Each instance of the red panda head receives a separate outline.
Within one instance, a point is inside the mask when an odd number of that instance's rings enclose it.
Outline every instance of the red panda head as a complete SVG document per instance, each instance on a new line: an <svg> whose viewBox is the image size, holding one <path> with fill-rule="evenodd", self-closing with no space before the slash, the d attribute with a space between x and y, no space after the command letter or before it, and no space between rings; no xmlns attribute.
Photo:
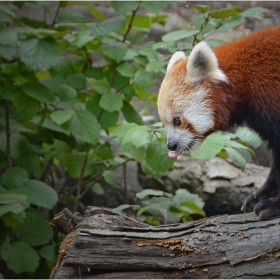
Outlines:
<svg viewBox="0 0 280 280"><path fill-rule="evenodd" d="M219 68L217 59L214 53L208 45L204 42L199 42L193 49L187 60L183 52L176 52L171 58L167 68L167 72L161 86L158 98L158 110L160 118L167 130L168 140L169 157L176 157L184 151L190 152L198 148L205 138L214 128L215 124L213 107L209 95L212 86L219 83L228 81L226 75Z"/></svg>

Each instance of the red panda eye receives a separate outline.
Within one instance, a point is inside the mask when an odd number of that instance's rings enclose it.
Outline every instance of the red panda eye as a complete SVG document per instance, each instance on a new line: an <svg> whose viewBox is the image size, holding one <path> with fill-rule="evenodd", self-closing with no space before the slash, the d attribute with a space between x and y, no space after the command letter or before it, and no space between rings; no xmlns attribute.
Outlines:
<svg viewBox="0 0 280 280"><path fill-rule="evenodd" d="M181 125L181 121L179 117L175 117L174 116L173 121L174 126L180 126Z"/></svg>

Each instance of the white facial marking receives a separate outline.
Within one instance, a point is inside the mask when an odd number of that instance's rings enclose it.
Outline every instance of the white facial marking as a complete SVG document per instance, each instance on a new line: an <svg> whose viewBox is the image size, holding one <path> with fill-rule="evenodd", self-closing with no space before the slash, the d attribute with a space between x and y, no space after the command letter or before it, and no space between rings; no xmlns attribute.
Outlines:
<svg viewBox="0 0 280 280"><path fill-rule="evenodd" d="M174 53L171 58L168 64L167 69L167 73L177 62L186 58L185 53L181 51L177 51L179 52Z"/></svg>
<svg viewBox="0 0 280 280"><path fill-rule="evenodd" d="M214 82L228 82L228 78L224 73L219 67L217 58L215 54L212 50L207 43L202 41L195 46L192 51L188 59L187 67L188 77L189 82L194 83L199 83L202 79L206 77L210 79Z"/></svg>
<svg viewBox="0 0 280 280"><path fill-rule="evenodd" d="M201 87L200 89L193 93L192 97L186 105L184 109L183 115L186 120L193 126L196 131L202 134L206 133L208 131L214 127L214 121L213 112L212 110L206 102L205 99L206 95L207 97L208 92L206 89Z"/></svg>

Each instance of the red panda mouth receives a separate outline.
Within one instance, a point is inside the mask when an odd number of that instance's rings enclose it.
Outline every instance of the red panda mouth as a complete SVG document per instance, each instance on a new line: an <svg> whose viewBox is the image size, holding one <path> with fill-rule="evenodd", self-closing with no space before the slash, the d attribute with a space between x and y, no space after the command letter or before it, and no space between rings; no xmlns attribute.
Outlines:
<svg viewBox="0 0 280 280"><path fill-rule="evenodd" d="M168 156L171 158L175 158L179 156L183 151L179 150L180 151L169 151Z"/></svg>

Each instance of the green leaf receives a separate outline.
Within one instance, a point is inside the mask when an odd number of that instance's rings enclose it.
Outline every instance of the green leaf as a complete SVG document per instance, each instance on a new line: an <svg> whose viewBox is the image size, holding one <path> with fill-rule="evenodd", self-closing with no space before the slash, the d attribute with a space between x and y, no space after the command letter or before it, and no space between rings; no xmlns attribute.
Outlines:
<svg viewBox="0 0 280 280"><path fill-rule="evenodd" d="M260 137L253 131L246 127L239 127L235 133L238 138L242 141L246 143L251 145L254 149L255 148L259 147L262 143L262 141Z"/></svg>
<svg viewBox="0 0 280 280"><path fill-rule="evenodd" d="M105 194L105 192L101 185L98 183L97 183L91 188L92 192L93 192L98 195L100 196Z"/></svg>
<svg viewBox="0 0 280 280"><path fill-rule="evenodd" d="M56 90L56 93L59 98L62 102L66 102L73 99L77 96L77 93L75 89L69 86L64 84L60 84Z"/></svg>
<svg viewBox="0 0 280 280"><path fill-rule="evenodd" d="M199 33L199 30L176 30L178 31L173 31L166 34L162 37L162 40L165 42L170 41L172 42L180 40L191 37L192 36Z"/></svg>
<svg viewBox="0 0 280 280"><path fill-rule="evenodd" d="M77 111L76 114L73 114L70 120L70 130L74 137L85 142L95 145L98 141L100 130L101 129L99 124L98 123L96 118L93 114L86 110L80 110L82 111Z"/></svg>
<svg viewBox="0 0 280 280"><path fill-rule="evenodd" d="M99 93L104 94L109 93L110 89L111 88L109 83L103 80L97 80L92 84L92 88Z"/></svg>
<svg viewBox="0 0 280 280"><path fill-rule="evenodd" d="M203 208L205 204L201 198L196 194L193 194L188 191L185 189L180 189L176 190L176 193L172 200L175 205L179 206L183 203L187 202L191 202L195 204L195 205L201 209Z"/></svg>
<svg viewBox="0 0 280 280"><path fill-rule="evenodd" d="M230 29L232 29L240 25L245 20L243 15L241 14L239 14L223 22L223 25L216 30L218 32L222 32L226 31Z"/></svg>
<svg viewBox="0 0 280 280"><path fill-rule="evenodd" d="M85 159L85 155L83 154L69 154L67 157L65 162L63 163L65 164L64 166L65 168L72 178L79 178L82 168ZM85 171L84 176L88 176L92 174L93 172L92 168L90 164L90 161L88 161Z"/></svg>
<svg viewBox="0 0 280 280"><path fill-rule="evenodd" d="M115 32L125 27L125 20L127 20L123 17L119 16L120 17L116 17L109 19L97 24L92 28L91 33L92 35L97 36L104 36L112 32Z"/></svg>
<svg viewBox="0 0 280 280"><path fill-rule="evenodd" d="M167 209L165 209L159 206L155 205L151 204L153 205L149 205L141 208L137 213L137 218L145 212L148 211L153 214L154 212L158 212L161 213L165 220L165 224L167 220Z"/></svg>
<svg viewBox="0 0 280 280"><path fill-rule="evenodd" d="M91 3L90 2L87 6L88 10L91 14L92 15L100 21L102 21L106 20L106 17L99 11L92 6L91 7ZM92 4L94 4L93 2Z"/></svg>
<svg viewBox="0 0 280 280"><path fill-rule="evenodd" d="M149 73L143 68L139 68L134 77L134 81L136 85L140 87L145 89L149 88L152 84L154 80L155 76L154 73Z"/></svg>
<svg viewBox="0 0 280 280"><path fill-rule="evenodd" d="M31 211L27 212L26 217L23 224L18 227L14 230L16 235L19 239L20 240L25 242L32 246L40 246L46 244L50 240L51 236L51 232L47 222L42 216L39 212L29 212Z"/></svg>
<svg viewBox="0 0 280 280"><path fill-rule="evenodd" d="M247 9L241 13L245 17L252 17L257 18L262 20L262 17L258 16L258 14L263 13L267 13L268 11L268 9L260 7L255 7Z"/></svg>
<svg viewBox="0 0 280 280"><path fill-rule="evenodd" d="M22 90L30 97L35 99L38 101L46 103L53 103L55 98L55 96L53 92L47 87L40 83L34 82L28 82L22 86Z"/></svg>
<svg viewBox="0 0 280 280"><path fill-rule="evenodd" d="M212 48L215 48L221 45L226 43L225 41L219 40L207 40L207 44Z"/></svg>
<svg viewBox="0 0 280 280"><path fill-rule="evenodd" d="M109 94L105 94L101 97L99 105L105 110L109 112L112 112L120 110L123 106L123 101L119 94L113 94L107 93Z"/></svg>
<svg viewBox="0 0 280 280"><path fill-rule="evenodd" d="M227 152L229 157L235 165L236 164L240 169L244 170L244 169L246 165L246 161L243 157L241 153L237 150L231 147L225 147L225 149Z"/></svg>
<svg viewBox="0 0 280 280"><path fill-rule="evenodd" d="M201 12L202 13L206 13L210 11L210 7L205 5L200 5L190 4L191 7Z"/></svg>
<svg viewBox="0 0 280 280"><path fill-rule="evenodd" d="M149 143L150 143L150 134L148 133L149 127L145 126L139 126L135 132L131 135L131 142L135 147L140 148L138 147L144 146Z"/></svg>
<svg viewBox="0 0 280 280"><path fill-rule="evenodd" d="M105 143L101 146L101 147L97 149L95 153L97 156L103 160L107 160L113 158L114 158L115 155L112 149L110 144L107 142Z"/></svg>
<svg viewBox="0 0 280 280"><path fill-rule="evenodd" d="M42 247L39 252L40 255L44 258L49 261L53 264L56 264L57 260L57 250L55 245L47 245L43 247Z"/></svg>
<svg viewBox="0 0 280 280"><path fill-rule="evenodd" d="M142 4L142 6L150 12L155 14L158 15L163 9L164 8L168 5L168 1L143 1Z"/></svg>
<svg viewBox="0 0 280 280"><path fill-rule="evenodd" d="M1 247L1 255L4 261L6 261L8 268L18 274L25 272L31 272L35 271L39 264L39 257L35 250L30 247L27 243L20 241L15 241L11 244L7 242Z"/></svg>
<svg viewBox="0 0 280 280"><path fill-rule="evenodd" d="M1 205L0 208L0 217L10 212L16 214L18 214L24 211L24 208L20 203L16 202L12 202L6 205ZM3 220L3 217L2 218Z"/></svg>
<svg viewBox="0 0 280 280"><path fill-rule="evenodd" d="M6 170L2 177L2 181L5 187L6 186L8 188L12 188L20 186L27 181L28 181L28 178L26 170L22 168L18 167L14 167Z"/></svg>
<svg viewBox="0 0 280 280"><path fill-rule="evenodd" d="M124 205L121 205L115 208L111 209L113 212L120 213L124 210L125 210L132 207L133 206L126 204L122 204Z"/></svg>
<svg viewBox="0 0 280 280"><path fill-rule="evenodd" d="M210 13L209 14L210 17L215 18L227 18L232 16L232 17L242 12L243 10L243 8L238 6L234 6L234 7L222 9L217 10Z"/></svg>
<svg viewBox="0 0 280 280"><path fill-rule="evenodd" d="M144 124L142 119L140 115L137 112L130 104L129 102L123 101L123 105L122 110L124 117L125 118L127 122L133 122L139 125L143 125Z"/></svg>
<svg viewBox="0 0 280 280"><path fill-rule="evenodd" d="M126 13L131 12L136 9L139 4L139 1L112 1L111 4L112 7L118 15L122 15Z"/></svg>
<svg viewBox="0 0 280 280"><path fill-rule="evenodd" d="M8 204L13 202L22 203L26 203L26 196L21 194L13 193L0 193L0 204Z"/></svg>
<svg viewBox="0 0 280 280"><path fill-rule="evenodd" d="M205 22L206 21L205 19L205 15L202 14L198 15L195 19L194 17L193 24L195 27L195 28L199 30Z"/></svg>
<svg viewBox="0 0 280 280"><path fill-rule="evenodd" d="M117 184L117 182L114 171L110 170L105 170L102 175L103 175L104 178L106 182L107 183L111 185L116 186Z"/></svg>
<svg viewBox="0 0 280 280"><path fill-rule="evenodd" d="M15 55L17 51L17 48L9 46L4 46L0 44L0 57L4 58L5 59L10 60L14 59L16 55Z"/></svg>
<svg viewBox="0 0 280 280"><path fill-rule="evenodd" d="M147 150L146 157L146 161L149 166L156 171L164 172L172 168L173 164L176 160L177 159L172 159L168 157L166 143L158 141L152 141L149 145Z"/></svg>
<svg viewBox="0 0 280 280"><path fill-rule="evenodd" d="M61 53L60 49L58 45L53 38L47 37L42 39L40 38L31 38L22 40L19 46L19 56L22 62L23 62L34 71L44 71L49 68L54 67L61 57Z"/></svg>
<svg viewBox="0 0 280 280"><path fill-rule="evenodd" d="M30 177L35 174L42 175L43 171L43 169L40 161L40 157L36 154L31 152L32 151L28 151L25 153L20 157L16 159L15 160L16 165L23 168L27 171L29 177Z"/></svg>
<svg viewBox="0 0 280 280"><path fill-rule="evenodd" d="M66 22L82 23L86 23L91 21L88 18L77 12L69 10L60 10L58 14L58 17L59 21Z"/></svg>
<svg viewBox="0 0 280 280"><path fill-rule="evenodd" d="M150 29L151 27L152 22L151 17L150 17L146 15L141 15L137 14L133 16L133 19L132 26L146 29ZM132 15L130 15L126 17L126 25L127 27L130 23L132 18Z"/></svg>
<svg viewBox="0 0 280 280"><path fill-rule="evenodd" d="M194 202L190 201L186 202L182 202L181 205L184 206L185 206L191 210L191 214L197 214L203 216L205 216L206 215L204 211L197 206Z"/></svg>
<svg viewBox="0 0 280 280"><path fill-rule="evenodd" d="M111 58L117 62L121 62L128 50L127 46L123 43L119 42L113 42L115 43L106 44L106 43L101 45L101 51L107 56Z"/></svg>
<svg viewBox="0 0 280 280"><path fill-rule="evenodd" d="M170 198L171 196L172 198L172 194L162 191L158 190L146 189L136 194L136 197L140 199L144 199L143 198L149 195L150 196L165 196Z"/></svg>
<svg viewBox="0 0 280 280"><path fill-rule="evenodd" d="M145 68L147 72L153 72L157 73L161 71L163 68L164 70L165 64L166 66L165 62L161 61L152 61L148 63Z"/></svg>
<svg viewBox="0 0 280 280"><path fill-rule="evenodd" d="M80 73L72 73L74 74L70 74L67 78L67 85L75 89L76 90L80 90L85 88L86 86L86 79L84 75Z"/></svg>
<svg viewBox="0 0 280 280"><path fill-rule="evenodd" d="M190 154L192 156L191 157L207 161L211 159L219 153L222 149L224 145L221 135L217 134L211 134L206 138L199 148Z"/></svg>
<svg viewBox="0 0 280 280"><path fill-rule="evenodd" d="M16 46L17 38L17 33L15 32L10 28L8 28L4 26L0 25L0 34L1 42L0 44L4 46Z"/></svg>
<svg viewBox="0 0 280 280"><path fill-rule="evenodd" d="M27 180L18 190L18 191L31 197L32 197L32 204L49 209L52 209L53 207L56 203L58 199L57 193L50 187L44 183L39 181L31 180Z"/></svg>
<svg viewBox="0 0 280 280"><path fill-rule="evenodd" d="M65 109L67 110L62 110L54 111L54 112L50 114L50 118L59 125L63 124L64 123L70 119L75 112L74 110L70 109Z"/></svg>
<svg viewBox="0 0 280 280"><path fill-rule="evenodd" d="M37 113L39 109L40 104L39 101L36 100L27 96L25 93L21 92L20 93L20 94L16 100L16 104L15 105L19 115L23 122L28 121L34 117Z"/></svg>
<svg viewBox="0 0 280 280"><path fill-rule="evenodd" d="M127 77L133 77L135 73L137 70L136 66L130 62L126 62L124 63L123 63L117 67L117 70L122 76Z"/></svg>

